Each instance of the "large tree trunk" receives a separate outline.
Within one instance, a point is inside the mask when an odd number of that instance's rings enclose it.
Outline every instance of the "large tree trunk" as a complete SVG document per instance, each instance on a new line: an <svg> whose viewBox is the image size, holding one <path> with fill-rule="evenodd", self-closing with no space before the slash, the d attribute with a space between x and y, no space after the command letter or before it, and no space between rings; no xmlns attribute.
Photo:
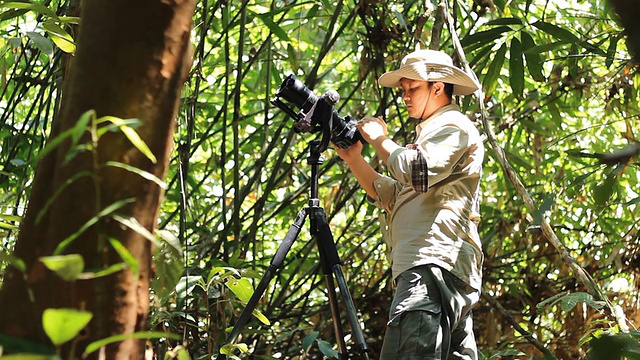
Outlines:
<svg viewBox="0 0 640 360"><path fill-rule="evenodd" d="M620 19L620 21L625 30L625 33L627 37L627 47L633 56L636 62L640 62L640 22L637 20L640 15L640 8L636 0L609 0L610 4L612 4Z"/></svg>
<svg viewBox="0 0 640 360"><path fill-rule="evenodd" d="M27 211L22 223L14 255L26 262L26 275L12 267L8 269L0 293L0 333L43 343L49 342L42 328L42 312L48 308L76 308L92 312L94 316L74 351L69 344L62 348L63 358L78 358L88 343L117 334L125 334L145 330L149 307L152 244L138 233L106 217L83 233L64 253L83 255L86 269L99 269L123 261L109 245L108 238L118 239L138 261L141 268L137 277L128 269L109 276L88 280L65 281L44 267L39 257L51 255L61 241L77 231L89 220L109 205L124 199L133 199L129 204L117 211L121 215L134 218L148 230L153 231L162 194L160 187L135 173L112 167L105 167L95 171L95 164L90 152L84 152L65 162L70 143L65 143L41 161L37 169ZM143 124L136 129L158 160L154 165L120 132L111 132L101 137L97 150L99 165L111 160L124 163L164 178L171 149L175 118L181 91L190 63L190 28L195 5L195 0L94 0L82 2L80 32L76 41L77 50L65 82L61 110L53 125L51 139L73 127L83 113L94 108L98 117L109 115L124 118L139 118ZM144 340L127 340L107 346L100 352L108 359L140 358L144 352ZM84 177L67 186L37 223L36 218L45 205L64 184L75 175L84 171L95 172L96 178ZM88 142L88 134L80 142Z"/></svg>

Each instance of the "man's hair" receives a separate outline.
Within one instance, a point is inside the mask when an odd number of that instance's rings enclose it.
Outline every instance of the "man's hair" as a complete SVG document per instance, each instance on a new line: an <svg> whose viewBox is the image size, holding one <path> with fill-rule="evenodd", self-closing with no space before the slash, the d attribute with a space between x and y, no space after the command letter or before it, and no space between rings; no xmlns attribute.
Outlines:
<svg viewBox="0 0 640 360"><path fill-rule="evenodd" d="M450 83L444 83L445 87L445 92L446 96L450 99L452 99L454 90L454 85Z"/></svg>

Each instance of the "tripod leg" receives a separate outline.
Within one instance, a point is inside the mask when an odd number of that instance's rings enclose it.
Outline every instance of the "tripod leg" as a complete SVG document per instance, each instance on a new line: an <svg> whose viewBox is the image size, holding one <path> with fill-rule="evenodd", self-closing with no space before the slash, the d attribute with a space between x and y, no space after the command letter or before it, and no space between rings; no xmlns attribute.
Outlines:
<svg viewBox="0 0 640 360"><path fill-rule="evenodd" d="M224 344L230 344L234 342L244 326L245 326L271 280L284 261L285 258L299 234L307 214L306 208L298 213L294 222L290 227L287 234L277 250L265 274L256 288L254 292L235 324L233 328L226 339ZM222 354L217 359L226 359L226 355Z"/></svg>
<svg viewBox="0 0 640 360"><path fill-rule="evenodd" d="M345 306L352 331L357 345L357 349L364 359L368 359L368 352L369 350L364 338L353 300L350 293L341 267L341 263L330 228L326 219L326 215L324 211L321 207L313 207L310 216L311 221L319 248L323 270L328 287L333 319L336 330L336 337L341 336L337 340L340 350L340 344L344 345L344 337L342 334L342 329L340 323L337 307L337 300L331 300L335 298L335 286L331 277L332 274L337 281L343 301Z"/></svg>

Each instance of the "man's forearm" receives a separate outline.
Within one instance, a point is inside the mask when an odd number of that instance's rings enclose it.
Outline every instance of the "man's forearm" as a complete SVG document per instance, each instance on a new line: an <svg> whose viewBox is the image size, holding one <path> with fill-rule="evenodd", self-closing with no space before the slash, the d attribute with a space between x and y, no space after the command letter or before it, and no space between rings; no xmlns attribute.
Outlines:
<svg viewBox="0 0 640 360"><path fill-rule="evenodd" d="M374 181L382 176L374 170L362 157L361 157L347 164L348 165L360 185L367 193L371 198L377 199L377 194L374 185Z"/></svg>
<svg viewBox="0 0 640 360"><path fill-rule="evenodd" d="M385 136L381 136L380 138L374 140L370 143L374 148L379 158L386 163L391 153L392 153L397 149L401 147L401 146Z"/></svg>

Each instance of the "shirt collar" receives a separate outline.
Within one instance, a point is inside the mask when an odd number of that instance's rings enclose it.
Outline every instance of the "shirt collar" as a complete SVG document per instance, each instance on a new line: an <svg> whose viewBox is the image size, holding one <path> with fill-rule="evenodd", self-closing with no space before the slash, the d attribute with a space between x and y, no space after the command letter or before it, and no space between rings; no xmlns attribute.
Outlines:
<svg viewBox="0 0 640 360"><path fill-rule="evenodd" d="M452 103L452 104L447 105L443 106L436 110L433 114L423 121L419 123L416 127L416 135L419 135L421 131L426 125L428 122L439 116L443 113L449 111L455 110L456 111L460 111L458 105Z"/></svg>

